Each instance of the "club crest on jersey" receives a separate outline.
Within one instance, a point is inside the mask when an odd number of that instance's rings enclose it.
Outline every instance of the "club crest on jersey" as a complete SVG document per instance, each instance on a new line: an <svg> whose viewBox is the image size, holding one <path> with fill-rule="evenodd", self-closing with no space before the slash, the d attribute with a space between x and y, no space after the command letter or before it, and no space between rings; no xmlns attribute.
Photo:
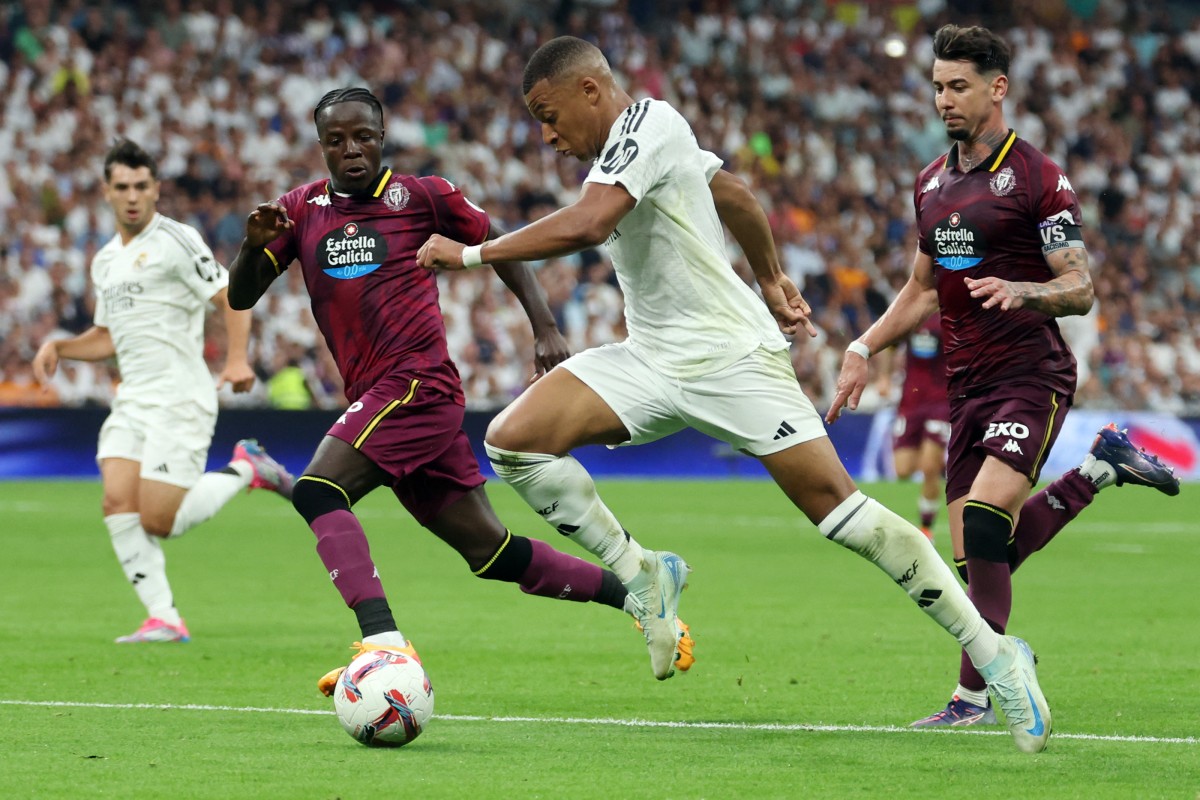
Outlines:
<svg viewBox="0 0 1200 800"><path fill-rule="evenodd" d="M362 277L376 271L387 259L387 245L383 236L372 228L353 222L348 222L340 228L333 230L322 239L317 248L317 257L325 274L340 280L349 280Z"/></svg>
<svg viewBox="0 0 1200 800"><path fill-rule="evenodd" d="M1006 166L992 177L990 184L991 192L996 196L1002 197L1007 195L1016 187L1016 181L1014 172L1011 167Z"/></svg>
<svg viewBox="0 0 1200 800"><path fill-rule="evenodd" d="M403 210L408 204L410 197L410 192L401 182L394 182L388 186L384 196L384 202L389 209L395 212Z"/></svg>
<svg viewBox="0 0 1200 800"><path fill-rule="evenodd" d="M930 233L930 243L935 262L942 267L949 270L961 270L976 267L981 261L985 248L982 233L964 221L959 212L953 212L942 222L938 223Z"/></svg>

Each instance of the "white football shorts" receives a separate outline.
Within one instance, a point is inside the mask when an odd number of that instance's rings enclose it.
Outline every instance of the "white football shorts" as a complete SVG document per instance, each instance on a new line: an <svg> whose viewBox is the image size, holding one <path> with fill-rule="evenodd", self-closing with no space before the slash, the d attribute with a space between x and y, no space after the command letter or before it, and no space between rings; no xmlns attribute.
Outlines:
<svg viewBox="0 0 1200 800"><path fill-rule="evenodd" d="M119 458L140 462L140 477L186 488L193 486L205 470L208 452L215 429L216 415L192 404L168 407L150 406L119 396L114 400L111 412L101 427L96 458L98 462L107 458Z"/></svg>
<svg viewBox="0 0 1200 800"><path fill-rule="evenodd" d="M611 407L631 434L627 446L652 442L689 427L725 442L750 456L764 456L827 435L822 419L800 387L786 350L770 351L761 347L722 370L696 378L678 379L663 375L623 342L593 348L574 355L559 365L583 381Z"/></svg>

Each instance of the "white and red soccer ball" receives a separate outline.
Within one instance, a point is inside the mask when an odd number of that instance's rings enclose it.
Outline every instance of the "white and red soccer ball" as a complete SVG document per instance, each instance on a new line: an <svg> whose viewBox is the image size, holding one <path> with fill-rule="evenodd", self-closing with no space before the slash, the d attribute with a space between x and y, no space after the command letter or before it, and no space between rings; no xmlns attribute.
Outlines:
<svg viewBox="0 0 1200 800"><path fill-rule="evenodd" d="M385 747L401 747L418 737L433 714L434 694L430 681L419 661L407 654L384 650L363 652L353 660L339 678L333 695L336 714L343 728L356 740L368 746Z"/></svg>

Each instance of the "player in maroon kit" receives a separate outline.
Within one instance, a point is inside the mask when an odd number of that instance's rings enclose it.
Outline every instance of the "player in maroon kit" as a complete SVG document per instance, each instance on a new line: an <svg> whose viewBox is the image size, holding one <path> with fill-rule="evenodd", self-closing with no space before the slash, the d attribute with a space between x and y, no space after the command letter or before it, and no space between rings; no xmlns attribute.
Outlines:
<svg viewBox="0 0 1200 800"><path fill-rule="evenodd" d="M833 423L844 404L854 410L867 380L867 358L907 336L940 307L952 423L946 489L951 534L961 534L971 597L985 619L1000 632L1008 625L1012 599L1012 571L1043 546L1109 484L1131 483L1152 486L1171 496L1179 492L1178 480L1157 459L1135 449L1115 427L1102 430L1085 462L1030 498L1030 493L1071 404L1076 383L1076 364L1058 329L1055 317L1087 313L1094 299L1078 199L1064 171L1005 125L1002 104L1008 90L1009 46L985 28L946 25L934 35L932 81L937 108L954 146L919 174L914 193L919 236L912 275L884 315L848 348L827 420ZM964 658L956 692L946 708L914 725L967 725L995 721L982 678Z"/></svg>
<svg viewBox="0 0 1200 800"><path fill-rule="evenodd" d="M361 525L351 509L358 499L386 484L417 521L457 550L477 577L517 583L528 594L624 607L628 592L613 573L535 540L512 535L493 513L476 460L462 427L465 403L458 373L448 352L435 275L415 265L417 248L435 232L475 244L500 234L487 215L444 178L398 175L382 165L384 127L381 103L365 88L330 91L315 107L314 120L330 177L292 190L274 202L261 204L249 216L241 249L231 266L230 301L233 308L250 308L293 260L300 263L315 317L341 373L351 405L332 426L293 489L293 504L317 536L317 551L347 605L356 613L363 637L359 649L388 648L416 654L395 623ZM525 308L534 329L539 376L570 354L532 273L525 264L503 264L496 270ZM692 663L690 639L681 648L677 668L687 669ZM341 668L322 677L318 688L330 695Z"/></svg>
<svg viewBox="0 0 1200 800"><path fill-rule="evenodd" d="M950 431L945 368L941 339L940 317L936 313L905 341L904 362L904 376L893 428L893 457L896 477L909 480L918 470L922 473L922 484L918 501L918 510L922 532L933 540L932 526L942 502L942 480ZM891 364L889 360L883 371L882 382L890 386ZM895 352L889 348L883 355ZM881 392L885 396L890 393L885 389Z"/></svg>

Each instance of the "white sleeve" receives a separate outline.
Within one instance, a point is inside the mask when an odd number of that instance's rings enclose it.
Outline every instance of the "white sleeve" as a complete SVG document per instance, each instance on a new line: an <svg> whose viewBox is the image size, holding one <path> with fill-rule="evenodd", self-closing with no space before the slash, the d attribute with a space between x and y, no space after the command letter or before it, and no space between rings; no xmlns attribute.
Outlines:
<svg viewBox="0 0 1200 800"><path fill-rule="evenodd" d="M713 153L709 151L701 149L701 163L707 180L710 182L716 174L723 166L723 161Z"/></svg>
<svg viewBox="0 0 1200 800"><path fill-rule="evenodd" d="M206 302L222 289L228 286L229 277L228 272L215 258L211 250L194 227L178 223L170 232L173 239L180 245L181 253L177 266L177 275L193 294Z"/></svg>
<svg viewBox="0 0 1200 800"><path fill-rule="evenodd" d="M630 106L614 124L604 151L594 164L584 182L589 182L623 186L635 200L639 201L659 183L672 166L682 147L681 130L687 130L686 122L666 103L644 100ZM693 138L689 148L696 148Z"/></svg>

